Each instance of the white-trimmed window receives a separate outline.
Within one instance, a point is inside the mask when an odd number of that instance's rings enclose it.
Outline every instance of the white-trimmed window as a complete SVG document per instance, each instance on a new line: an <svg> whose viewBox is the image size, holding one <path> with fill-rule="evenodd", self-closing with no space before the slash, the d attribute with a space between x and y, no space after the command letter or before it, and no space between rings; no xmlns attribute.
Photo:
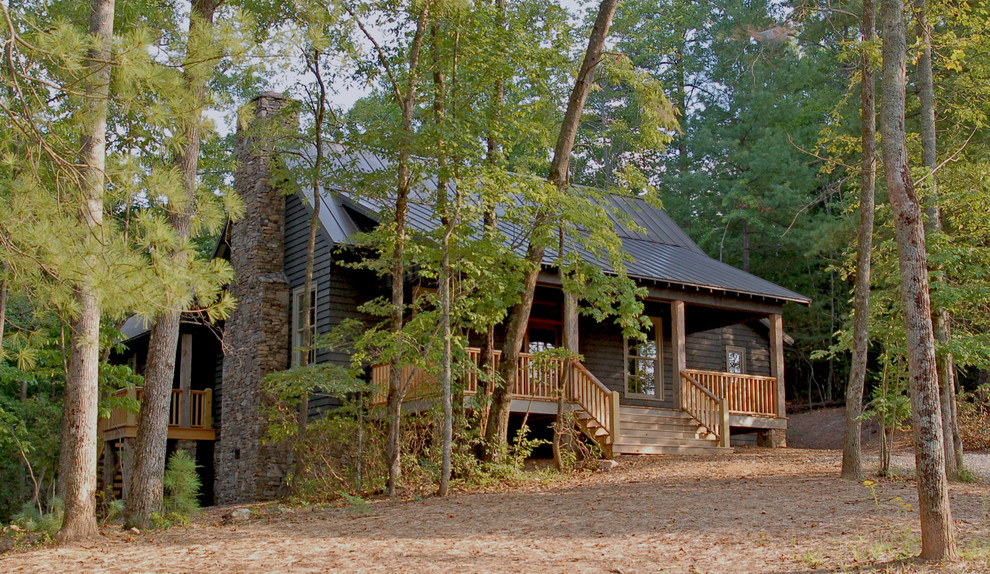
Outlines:
<svg viewBox="0 0 990 574"><path fill-rule="evenodd" d="M302 356L302 347L304 346L303 327L304 322L303 305L304 285L294 289L292 295L292 362L294 366L301 364ZM314 281L311 294L309 311L310 317L310 342L314 341L317 331L317 285ZM315 360L315 349L309 349L308 364L312 364Z"/></svg>
<svg viewBox="0 0 990 574"><path fill-rule="evenodd" d="M726 372L730 373L741 374L746 373L746 352L744 348L735 346L726 346Z"/></svg>
<svg viewBox="0 0 990 574"><path fill-rule="evenodd" d="M625 365L626 395L662 400L663 396L662 363L662 324L660 318L651 318L645 341L638 339L626 339L625 344Z"/></svg>

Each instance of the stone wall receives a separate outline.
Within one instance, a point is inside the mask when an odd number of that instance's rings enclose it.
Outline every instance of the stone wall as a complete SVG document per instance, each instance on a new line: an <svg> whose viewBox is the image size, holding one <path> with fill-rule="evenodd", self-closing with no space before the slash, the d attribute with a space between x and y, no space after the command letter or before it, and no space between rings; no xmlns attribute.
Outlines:
<svg viewBox="0 0 990 574"><path fill-rule="evenodd" d="M289 320L290 288L284 272L285 197L269 183L269 162L272 156L271 133L278 112L288 101L280 94L267 92L256 98L246 110L253 111L253 123L246 129L239 128L235 154L240 165L235 174L235 189L245 204L245 216L233 223L230 236L231 262L236 278L229 291L237 298L237 306L225 326L223 371L222 416L219 445L215 455L217 501L221 504L270 499L283 493L286 473L290 463L288 450L281 446L262 443L266 427L258 409L267 400L260 388L261 379L269 372L286 369L289 364Z"/></svg>

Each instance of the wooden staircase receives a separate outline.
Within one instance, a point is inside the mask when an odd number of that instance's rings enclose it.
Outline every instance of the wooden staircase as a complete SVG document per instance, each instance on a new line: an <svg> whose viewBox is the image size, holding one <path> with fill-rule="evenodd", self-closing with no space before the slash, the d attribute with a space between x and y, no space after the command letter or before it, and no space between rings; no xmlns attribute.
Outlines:
<svg viewBox="0 0 990 574"><path fill-rule="evenodd" d="M621 431L618 442L611 445L613 455L626 454L710 454L732 452L732 448L720 447L715 437L704 430L699 423L684 411L623 405L620 410L619 417Z"/></svg>

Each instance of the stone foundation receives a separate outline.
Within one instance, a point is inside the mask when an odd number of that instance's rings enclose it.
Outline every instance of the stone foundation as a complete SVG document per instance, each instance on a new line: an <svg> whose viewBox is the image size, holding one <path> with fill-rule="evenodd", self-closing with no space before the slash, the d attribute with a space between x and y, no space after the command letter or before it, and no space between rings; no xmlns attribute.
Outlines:
<svg viewBox="0 0 990 574"><path fill-rule="evenodd" d="M757 445L761 447L779 448L783 448L787 446L786 435L787 437L786 429L767 429L758 431L757 436Z"/></svg>

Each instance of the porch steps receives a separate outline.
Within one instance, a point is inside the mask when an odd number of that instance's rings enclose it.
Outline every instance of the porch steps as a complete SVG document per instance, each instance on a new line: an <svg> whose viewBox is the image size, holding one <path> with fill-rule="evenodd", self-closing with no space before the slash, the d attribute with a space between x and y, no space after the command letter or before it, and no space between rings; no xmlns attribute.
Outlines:
<svg viewBox="0 0 990 574"><path fill-rule="evenodd" d="M716 440L701 429L698 423L685 412L669 409L627 406L623 405L620 411L620 432L619 441L612 446L613 454L708 454L731 452L731 449L719 447Z"/></svg>

